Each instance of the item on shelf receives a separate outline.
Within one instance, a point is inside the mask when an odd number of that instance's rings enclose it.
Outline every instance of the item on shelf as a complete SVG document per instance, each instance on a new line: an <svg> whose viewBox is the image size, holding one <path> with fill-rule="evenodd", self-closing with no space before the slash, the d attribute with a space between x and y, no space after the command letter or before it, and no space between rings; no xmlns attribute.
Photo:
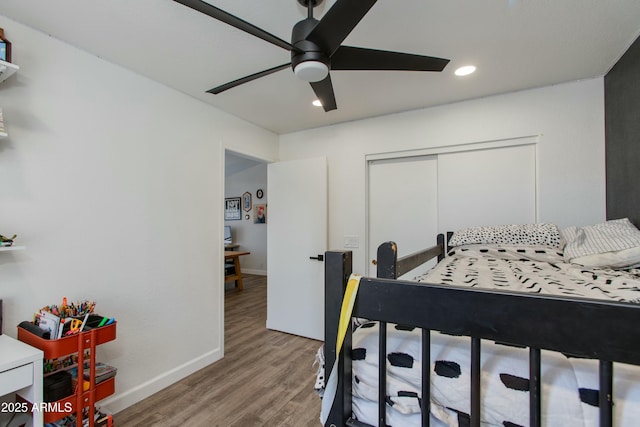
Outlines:
<svg viewBox="0 0 640 427"><path fill-rule="evenodd" d="M57 339L78 333L83 330L90 313L88 313L82 317L60 317L47 309L49 307L45 307L38 312L34 313L34 317L33 324L37 325L39 328L48 333L49 339Z"/></svg>
<svg viewBox="0 0 640 427"><path fill-rule="evenodd" d="M64 369L76 366L78 361L78 357L77 353L74 354L66 355L63 357L52 359L45 359L43 362L43 370L45 374L54 372L58 370ZM84 360L89 360L90 355L89 350L86 350L84 354Z"/></svg>
<svg viewBox="0 0 640 427"><path fill-rule="evenodd" d="M79 327L78 327L80 320L73 317L61 318L61 324L59 328L57 336L53 339L58 339L66 336L71 335L80 331Z"/></svg>
<svg viewBox="0 0 640 427"><path fill-rule="evenodd" d="M73 317L78 318L94 312L95 306L96 305L95 301L81 300L74 304L73 302L69 303L66 297L64 297L60 306L56 305L52 305L43 307L42 310L53 313L61 318Z"/></svg>
<svg viewBox="0 0 640 427"><path fill-rule="evenodd" d="M44 339L53 340L63 338L93 329L111 325L115 322L115 318L111 317L105 317L100 315L87 313L84 317L73 317L61 318L43 309L40 312L34 313L34 320L21 322L18 327L26 330Z"/></svg>
<svg viewBox="0 0 640 427"><path fill-rule="evenodd" d="M54 402L69 396L73 394L74 390L72 384L72 375L66 371L60 371L48 376L43 379L43 400L46 402Z"/></svg>
<svg viewBox="0 0 640 427"><path fill-rule="evenodd" d="M95 384L98 384L111 378L115 377L117 373L117 369L114 367L98 361L95 365ZM83 372L84 381L83 384L83 391L87 390L90 384L90 367L86 360L89 358L85 358L85 365ZM73 367L67 371L71 374L73 386L75 387L77 383L77 367Z"/></svg>
<svg viewBox="0 0 640 427"><path fill-rule="evenodd" d="M4 29L0 28L0 60L6 61L7 62L11 62L11 41L7 40L4 34Z"/></svg>
<svg viewBox="0 0 640 427"><path fill-rule="evenodd" d="M94 427L113 427L113 416L102 409L98 407L95 407L94 411ZM57 421L45 424L44 427L76 427L76 415L72 414ZM82 426L89 426L88 417L88 410L85 409L83 412L83 417Z"/></svg>
<svg viewBox="0 0 640 427"><path fill-rule="evenodd" d="M17 327L22 328L44 339L50 339L51 337L50 331L42 329L37 325L31 322L27 321L22 321Z"/></svg>
<svg viewBox="0 0 640 427"><path fill-rule="evenodd" d="M34 314L34 323L41 329L46 332L49 332L50 339L54 339L59 338L59 332L61 324L61 319L57 316L50 312L42 310Z"/></svg>
<svg viewBox="0 0 640 427"><path fill-rule="evenodd" d="M97 362L95 366L95 383L97 384L115 376L116 376L117 372L117 368L114 367L101 362ZM88 366L84 370L84 379L89 381L90 377L90 370Z"/></svg>
<svg viewBox="0 0 640 427"><path fill-rule="evenodd" d="M12 246L14 242L14 239L18 236L14 234L12 237L8 237L1 235L0 236L0 247Z"/></svg>
<svg viewBox="0 0 640 427"><path fill-rule="evenodd" d="M34 315L33 323L42 329L50 332L49 339L57 339L84 331L90 329L93 325L88 325L88 321L95 308L95 302L86 300L77 302L76 304L67 302L67 298L64 297L60 306L56 305L45 306ZM103 316L97 316L101 321Z"/></svg>
<svg viewBox="0 0 640 427"><path fill-rule="evenodd" d="M113 425L113 416L110 414L106 413L102 410L97 410L96 412L95 423L95 427L112 427Z"/></svg>

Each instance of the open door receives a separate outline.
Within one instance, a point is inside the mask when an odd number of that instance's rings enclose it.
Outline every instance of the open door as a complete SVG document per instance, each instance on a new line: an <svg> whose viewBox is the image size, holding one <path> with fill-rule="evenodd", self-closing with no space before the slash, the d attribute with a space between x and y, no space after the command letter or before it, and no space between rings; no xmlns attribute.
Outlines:
<svg viewBox="0 0 640 427"><path fill-rule="evenodd" d="M268 186L269 202L267 210L267 250L268 254L267 269L268 288L267 301L267 328L320 340L324 337L324 264L322 258L327 246L327 162L325 157L316 158L274 163L268 165Z"/></svg>

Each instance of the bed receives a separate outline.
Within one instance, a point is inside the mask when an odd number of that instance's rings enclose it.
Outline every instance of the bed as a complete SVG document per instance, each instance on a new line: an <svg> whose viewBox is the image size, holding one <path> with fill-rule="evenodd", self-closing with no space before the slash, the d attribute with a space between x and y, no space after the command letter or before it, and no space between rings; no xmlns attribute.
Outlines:
<svg viewBox="0 0 640 427"><path fill-rule="evenodd" d="M640 232L626 218L586 227L570 227L561 232L552 224L513 225L500 227L474 227L439 237L437 245L398 260L396 244L387 241L378 248L378 278L353 276L350 251L330 251L325 254L325 320L324 375L327 381L321 418L326 427L382 425L396 426L478 426L483 425L516 426L634 426L640 418L640 367L640 289L640 271L632 267L640 262ZM342 313L351 322L338 333L345 292L355 282L357 287L351 313ZM440 262L425 275L410 281L397 278L436 256ZM344 335L341 352L338 337Z"/></svg>

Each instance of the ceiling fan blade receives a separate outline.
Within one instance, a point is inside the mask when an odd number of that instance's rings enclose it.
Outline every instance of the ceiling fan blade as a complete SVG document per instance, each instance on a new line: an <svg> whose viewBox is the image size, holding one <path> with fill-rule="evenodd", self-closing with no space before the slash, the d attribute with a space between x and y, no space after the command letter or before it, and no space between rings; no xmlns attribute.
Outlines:
<svg viewBox="0 0 640 427"><path fill-rule="evenodd" d="M265 31L260 28L224 11L201 0L173 0L220 21L275 45L282 48L291 51L291 50L300 51L295 47L287 41L281 39L276 36Z"/></svg>
<svg viewBox="0 0 640 427"><path fill-rule="evenodd" d="M214 88L207 91L207 93L218 94L222 92L242 84L249 82L258 78L263 77L291 66L291 63L286 63L254 74L244 77L222 85Z"/></svg>
<svg viewBox="0 0 640 427"><path fill-rule="evenodd" d="M337 109L335 97L330 75L326 75L328 76L324 79L317 82L312 82L310 83L316 95L321 103L324 110L326 112Z"/></svg>
<svg viewBox="0 0 640 427"><path fill-rule="evenodd" d="M335 4L329 9L315 27L310 32L306 39L316 44L322 51L331 56L344 40L370 9L375 4L377 0L337 0Z"/></svg>
<svg viewBox="0 0 640 427"><path fill-rule="evenodd" d="M331 70L388 70L411 71L442 71L450 61L448 59L389 51L362 48L347 46L340 46L331 58Z"/></svg>

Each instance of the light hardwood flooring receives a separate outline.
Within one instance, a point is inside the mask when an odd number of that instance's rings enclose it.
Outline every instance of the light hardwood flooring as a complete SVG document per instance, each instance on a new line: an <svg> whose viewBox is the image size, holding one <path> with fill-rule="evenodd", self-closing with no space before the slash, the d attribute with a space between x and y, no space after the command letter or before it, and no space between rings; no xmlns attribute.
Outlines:
<svg viewBox="0 0 640 427"><path fill-rule="evenodd" d="M225 358L205 368L115 415L114 422L115 427L138 426L246 427L259 426L275 426L292 427L319 426L320 399L313 390L317 366L312 366L316 352L321 342L266 329L266 313L267 285L265 276L245 275L243 291L238 291L229 283L225 292Z"/></svg>

